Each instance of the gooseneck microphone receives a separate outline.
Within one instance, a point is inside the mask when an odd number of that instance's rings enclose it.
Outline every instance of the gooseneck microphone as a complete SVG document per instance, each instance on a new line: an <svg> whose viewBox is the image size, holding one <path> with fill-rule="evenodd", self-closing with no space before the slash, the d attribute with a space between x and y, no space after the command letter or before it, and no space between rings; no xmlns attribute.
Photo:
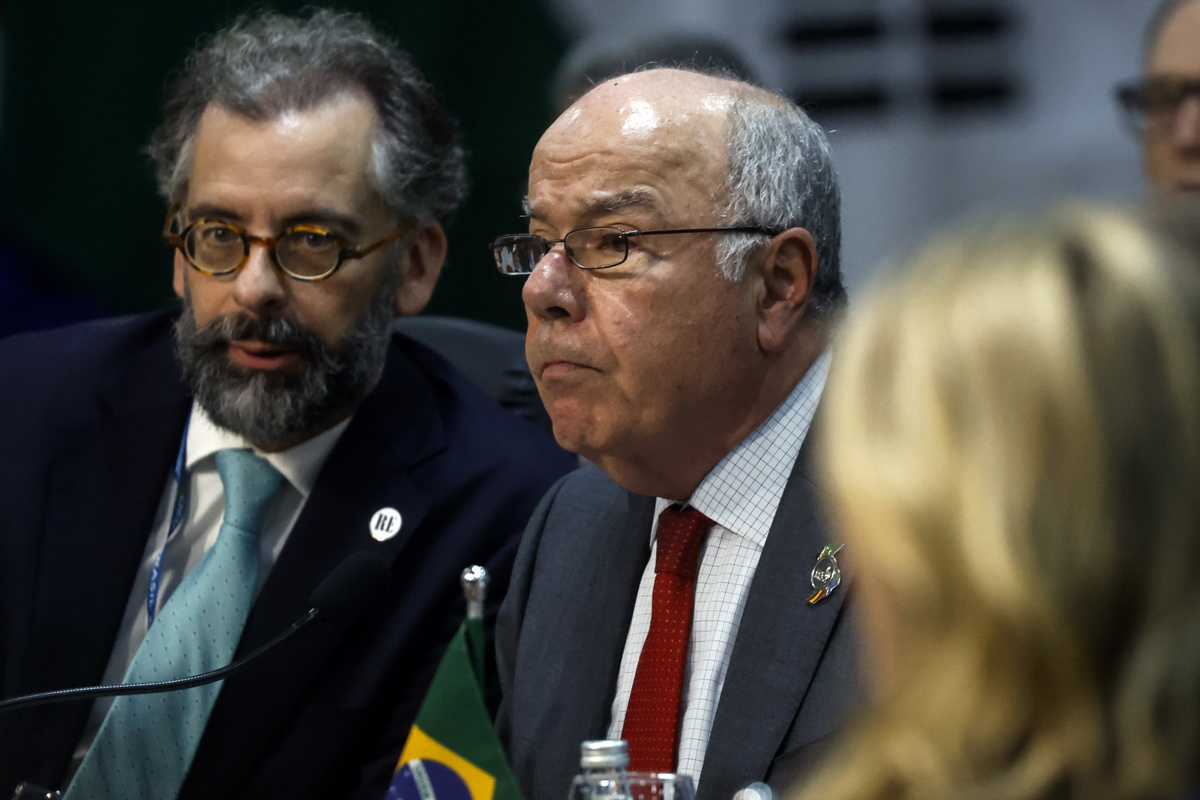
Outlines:
<svg viewBox="0 0 1200 800"><path fill-rule="evenodd" d="M242 658L215 670L188 677L154 682L92 686L51 691L21 696L0 701L0 713L24 707L89 698L168 692L191 688L220 680L241 670L259 657L308 626L317 619L336 624L348 622L382 598L391 584L391 574L387 563L380 556L360 551L345 559L320 583L310 596L309 609L286 630Z"/></svg>

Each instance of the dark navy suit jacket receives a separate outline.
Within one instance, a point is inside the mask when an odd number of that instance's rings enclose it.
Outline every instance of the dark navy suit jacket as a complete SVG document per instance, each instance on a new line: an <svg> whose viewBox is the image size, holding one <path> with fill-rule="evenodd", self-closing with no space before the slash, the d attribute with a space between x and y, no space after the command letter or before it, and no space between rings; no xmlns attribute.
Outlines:
<svg viewBox="0 0 1200 800"><path fill-rule="evenodd" d="M464 617L458 573L475 562L492 570L491 612L505 592L518 538L538 499L575 461L542 432L489 401L435 353L397 334L381 382L359 409L324 466L306 505L251 611L238 650L239 657L281 632L306 610L311 591L347 556L363 549L381 554L392 566L393 582L386 598L352 621L314 626L225 683L181 794L181 798L321 797L380 797L443 648ZM5 696L98 683L102 677L191 405L172 355L172 314L158 313L6 339L0 343L0 694ZM91 707L80 701L0 715L0 796L7 797L18 780L58 787ZM368 520L380 507L395 507L402 515L401 533L381 543L369 536Z"/></svg>

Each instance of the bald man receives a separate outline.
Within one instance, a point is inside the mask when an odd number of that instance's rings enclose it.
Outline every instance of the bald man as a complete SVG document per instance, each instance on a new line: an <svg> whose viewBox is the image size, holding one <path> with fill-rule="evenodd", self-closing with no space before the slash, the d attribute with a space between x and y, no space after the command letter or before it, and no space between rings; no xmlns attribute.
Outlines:
<svg viewBox="0 0 1200 800"><path fill-rule="evenodd" d="M1200 197L1200 0L1166 0L1158 9L1147 31L1143 78L1118 86L1117 95L1123 109L1142 137L1145 174L1152 190L1168 197L1181 196Z"/></svg>
<svg viewBox="0 0 1200 800"><path fill-rule="evenodd" d="M741 82L686 71L656 69L607 80L577 101L543 135L532 156L527 201L530 232L497 239L493 249L502 272L528 275L523 294L528 319L527 356L560 444L597 465L559 483L543 500L527 529L497 632L503 699L498 726L523 789L530 800L561 800L578 768L581 740L622 737L630 742L631 769L682 772L697 781L699 800L725 799L754 780L784 785L804 770L856 691L856 659L844 611L845 585L810 482L809 433L827 374L826 331L845 299L839 271L839 190L828 144L821 130L787 99Z"/></svg>

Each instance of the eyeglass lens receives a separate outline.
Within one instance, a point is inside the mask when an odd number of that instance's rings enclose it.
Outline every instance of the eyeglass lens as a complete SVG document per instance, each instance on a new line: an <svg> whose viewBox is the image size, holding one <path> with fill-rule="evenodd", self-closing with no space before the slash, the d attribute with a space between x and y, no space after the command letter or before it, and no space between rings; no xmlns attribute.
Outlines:
<svg viewBox="0 0 1200 800"><path fill-rule="evenodd" d="M546 240L538 236L520 234L499 237L493 244L493 253L499 270L506 274L529 274L548 251Z"/></svg>
<svg viewBox="0 0 1200 800"><path fill-rule="evenodd" d="M600 268L617 265L626 259L628 245L628 238L625 231L610 227L595 227L573 231L567 234L564 243L570 256L580 266L586 268Z"/></svg>
<svg viewBox="0 0 1200 800"><path fill-rule="evenodd" d="M1182 103L1190 96L1200 98L1200 80L1190 79L1171 76L1150 77L1137 84L1122 87L1120 94L1121 101L1135 123L1144 129L1161 129L1171 127Z"/></svg>
<svg viewBox="0 0 1200 800"><path fill-rule="evenodd" d="M279 237L275 251L275 257L279 265L288 272L303 277L315 277L328 273L338 265L340 254L340 244L333 236L312 230L293 230ZM224 273L234 271L247 255L249 244L237 231L221 223L201 223L188 232L185 242L188 257L201 268L214 273Z"/></svg>
<svg viewBox="0 0 1200 800"><path fill-rule="evenodd" d="M608 227L593 227L571 231L565 235L563 242L566 253L575 264L586 269L596 269L618 265L626 259L628 248L628 232L618 228ZM549 251L548 241L537 235L511 235L500 237L493 245L494 256L499 270L506 274L529 274Z"/></svg>

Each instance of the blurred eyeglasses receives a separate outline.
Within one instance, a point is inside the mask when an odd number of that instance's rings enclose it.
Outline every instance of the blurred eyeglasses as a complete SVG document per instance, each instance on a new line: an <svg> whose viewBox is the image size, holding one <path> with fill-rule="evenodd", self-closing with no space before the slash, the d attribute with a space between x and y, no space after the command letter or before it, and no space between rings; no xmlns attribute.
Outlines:
<svg viewBox="0 0 1200 800"><path fill-rule="evenodd" d="M239 227L220 220L200 218L177 232L173 230L180 209L173 207L169 213L162 233L164 242L179 249L192 267L205 275L216 276L234 273L248 262L251 245L258 244L266 247L281 270L292 278L303 281L315 281L328 278L347 260L361 258L405 234L412 226L412 221L408 221L371 245L353 246L340 234L319 226L304 224L291 226L277 237L254 236Z"/></svg>
<svg viewBox="0 0 1200 800"><path fill-rule="evenodd" d="M1175 119L1180 107L1188 97L1200 98L1200 79L1171 76L1155 76L1124 82L1115 86L1115 97L1128 123L1138 134L1159 133L1170 130L1175 125Z"/></svg>
<svg viewBox="0 0 1200 800"><path fill-rule="evenodd" d="M582 228L570 231L561 239L549 240L535 234L520 234L501 236L493 242L492 249L498 270L503 274L524 275L532 273L539 261L546 256L556 244L563 244L566 255L579 268L588 270L609 268L624 263L628 256L630 238L642 236L699 233L748 233L774 236L779 232L756 226L744 226L646 231L629 230L608 226Z"/></svg>

